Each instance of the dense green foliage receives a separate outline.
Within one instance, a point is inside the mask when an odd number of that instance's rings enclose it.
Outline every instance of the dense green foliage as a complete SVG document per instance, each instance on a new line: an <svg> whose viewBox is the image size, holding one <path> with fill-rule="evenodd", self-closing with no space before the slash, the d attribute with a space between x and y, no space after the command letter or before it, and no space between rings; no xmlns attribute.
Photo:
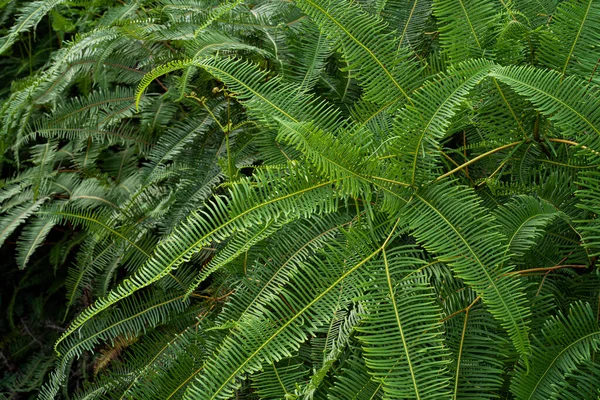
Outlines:
<svg viewBox="0 0 600 400"><path fill-rule="evenodd" d="M0 239L2 260L0 306L0 392L8 398L123 399L599 399L600 393L600 270L596 264L600 249L600 51L600 0L255 0L54 0L0 1L0 123L1 134Z"/></svg>

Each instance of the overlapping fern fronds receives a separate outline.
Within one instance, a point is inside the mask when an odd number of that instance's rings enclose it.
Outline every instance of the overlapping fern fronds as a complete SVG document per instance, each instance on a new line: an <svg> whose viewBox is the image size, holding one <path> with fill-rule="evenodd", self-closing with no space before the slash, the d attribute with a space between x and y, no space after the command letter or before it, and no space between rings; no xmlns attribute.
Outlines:
<svg viewBox="0 0 600 400"><path fill-rule="evenodd" d="M0 251L5 262L0 283L0 348L6 374L0 375L0 393L9 397L100 399L590 399L598 396L600 351L598 261L600 250L600 112L597 47L600 6L597 0L492 1L488 0L294 0L248 0L34 1L0 2L0 171Z"/></svg>

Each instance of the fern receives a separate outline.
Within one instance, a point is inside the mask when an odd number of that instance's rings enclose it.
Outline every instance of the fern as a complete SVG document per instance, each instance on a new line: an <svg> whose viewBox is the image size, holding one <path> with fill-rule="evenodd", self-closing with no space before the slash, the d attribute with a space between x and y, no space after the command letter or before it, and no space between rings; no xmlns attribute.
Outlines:
<svg viewBox="0 0 600 400"><path fill-rule="evenodd" d="M586 0L483 1L465 0L263 0L218 2L213 0L0 1L0 162L1 344L0 398L78 399L585 399L599 397L598 298L600 122L597 75L598 3Z"/></svg>
<svg viewBox="0 0 600 400"><path fill-rule="evenodd" d="M518 398L528 399L549 398L556 395L551 382L557 384L561 381L566 373L574 371L579 363L590 359L592 352L596 352L598 347L599 331L597 321L589 304L577 303L571 306L568 315L561 314L547 321L543 329L542 334L537 345L546 347L549 343L554 352L539 351L536 358L532 360L531 370L528 375L522 367L518 371L511 389Z"/></svg>

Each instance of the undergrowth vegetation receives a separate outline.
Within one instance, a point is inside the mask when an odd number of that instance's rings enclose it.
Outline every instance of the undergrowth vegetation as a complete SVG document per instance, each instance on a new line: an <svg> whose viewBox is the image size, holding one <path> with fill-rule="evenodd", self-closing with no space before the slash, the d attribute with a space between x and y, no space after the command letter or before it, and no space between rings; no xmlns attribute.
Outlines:
<svg viewBox="0 0 600 400"><path fill-rule="evenodd" d="M462 399L600 399L600 276L596 258L600 255L600 1L594 0L132 0L0 0L0 251L3 265L0 274L0 393L11 399Z"/></svg>

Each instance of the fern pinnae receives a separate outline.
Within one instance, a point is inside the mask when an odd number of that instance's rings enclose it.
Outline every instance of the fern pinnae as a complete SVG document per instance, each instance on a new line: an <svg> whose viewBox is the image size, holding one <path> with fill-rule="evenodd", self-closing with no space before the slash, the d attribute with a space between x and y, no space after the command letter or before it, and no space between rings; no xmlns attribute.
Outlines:
<svg viewBox="0 0 600 400"><path fill-rule="evenodd" d="M598 100L598 3L594 0L320 0L272 1L163 0L112 5L113 0L76 1L65 8L61 0L19 0L19 5L0 0L0 20L7 36L0 38L1 65L0 114L3 179L0 183L0 233L7 262L1 284L9 299L6 329L0 329L11 373L0 381L0 391L50 398L239 398L390 399L576 399L596 397L599 385L596 255L600 254L599 204L600 104ZM44 343L54 341L58 355Z"/></svg>
<svg viewBox="0 0 600 400"><path fill-rule="evenodd" d="M444 360L447 356L446 350L442 344L441 311L433 302L433 292L426 286L419 267L428 264L418 257L415 248L408 246L396 246L390 250L382 249L382 263L370 266L370 272L375 283L364 296L365 307L367 311L364 323L357 328L359 338L363 343L364 356L368 370L376 380L382 383L383 392L390 398L426 399L447 397L450 378ZM400 340L389 340L395 336Z"/></svg>
<svg viewBox="0 0 600 400"><path fill-rule="evenodd" d="M39 0L29 4L20 10L20 14L6 36L2 37L0 41L0 55L13 45L20 33L27 31L31 28L36 26L43 17L51 10L65 1L66 0Z"/></svg>
<svg viewBox="0 0 600 400"><path fill-rule="evenodd" d="M552 204L527 196L521 196L515 198L510 202L499 208L495 213L496 218L503 228L508 239L505 256L516 257L520 257L540 239L545 233L547 225L553 222L560 214Z"/></svg>
<svg viewBox="0 0 600 400"><path fill-rule="evenodd" d="M590 130L600 136L600 109L596 95L597 89L588 87L580 78L574 77L568 78L561 82L561 75L556 72L543 70L525 66L510 66L496 69L489 74L505 83L518 93L524 96L535 105L540 112L544 114L560 128L565 135L579 135L583 132Z"/></svg>
<svg viewBox="0 0 600 400"><path fill-rule="evenodd" d="M464 61L470 58L478 58L486 55L486 34L490 24L494 17L493 7L491 1L487 0L459 0L458 5L454 2L450 0L434 0L434 9L433 13L442 23L440 30L440 41L443 49L450 57L453 61L458 62ZM469 32L469 34L464 34L464 32Z"/></svg>
<svg viewBox="0 0 600 400"><path fill-rule="evenodd" d="M258 225L256 230L249 230L244 233L245 238L239 238L234 234L230 242L222 249L218 253L207 265L205 265L192 285L190 285L185 296L191 295L193 291L215 271L225 266L247 251L258 242L264 240L276 232L281 227L272 220L266 220L263 225Z"/></svg>
<svg viewBox="0 0 600 400"><path fill-rule="evenodd" d="M557 70L563 79L575 72L581 71L583 75L593 78L593 70L598 58L591 54L593 45L600 37L600 32L594 23L600 16L600 9L597 3L591 0L573 0L559 5L549 25L551 31L541 36L540 59L544 64Z"/></svg>
<svg viewBox="0 0 600 400"><path fill-rule="evenodd" d="M406 216L409 220L412 229L417 229L414 233L418 241L422 241L424 246L435 253L440 252L439 259L448 263L467 284L474 288L488 306L491 312L508 332L516 349L526 362L531 351L530 347L528 321L530 315L529 308L519 281L502 275L500 271L510 271L513 267L498 269L505 261L502 251L493 245L496 241L505 239L494 224L494 219L485 214L472 192L456 186L451 190L454 201L447 201L442 206L438 205L441 192L447 200L450 193L441 189L449 186L447 181L420 193L415 194L413 206L406 209ZM463 199L462 211L468 203L473 217L462 226L451 222L457 219L458 211L456 200ZM417 222L424 220L438 221L432 225L438 226L435 230L424 231ZM440 237L456 239L452 244L441 241ZM481 240L474 241L475 233L476 228ZM468 258L463 254L472 254Z"/></svg>
<svg viewBox="0 0 600 400"><path fill-rule="evenodd" d="M350 218L334 214L316 217L308 223L300 220L287 224L277 233L277 237L286 238L279 243L269 248L270 257L263 266L258 262L248 271L245 285L231 296L231 301L226 304L222 313L217 317L217 322L227 323L227 321L236 320L240 321L249 318L257 307L261 307L268 302L271 297L278 294L281 290L299 270L303 262L317 251L323 248L339 234L343 228L355 222L355 217ZM298 225L306 227L300 235L290 238L285 234ZM260 286L258 282L265 282Z"/></svg>
<svg viewBox="0 0 600 400"><path fill-rule="evenodd" d="M600 347L600 331L596 317L589 304L578 302L570 306L568 316L561 313L546 322L542 333L535 346L530 369L525 370L522 365L518 368L516 377L510 390L520 399L542 399L554 395L553 385L543 386L544 381L549 380L554 383L560 383L565 373L576 369L578 363L592 358L592 353L597 352ZM550 353L544 345L550 343L557 343Z"/></svg>
<svg viewBox="0 0 600 400"><path fill-rule="evenodd" d="M49 198L47 197L42 197L28 205L23 205L15 208L9 213L0 219L0 226L2 229L0 232L0 243L3 243L14 231L22 223L31 215L37 211Z"/></svg>
<svg viewBox="0 0 600 400"><path fill-rule="evenodd" d="M38 219L26 227L20 237L17 250L17 261L20 269L24 269L27 265L31 257L37 248L41 246L55 224L52 222Z"/></svg>
<svg viewBox="0 0 600 400"><path fill-rule="evenodd" d="M302 0L297 3L308 15L312 17L322 30L328 31L332 39L341 41L344 45L346 57L353 66L364 62L371 71L370 76L361 76L365 90L365 95L367 99L376 103L386 103L398 97L411 104L410 93L417 84L419 76L415 65L404 50L397 52L394 42L389 34L384 33L380 19L367 14L358 6L343 0L328 0L322 1ZM380 90L387 87L393 87L392 91L388 89ZM363 29L366 25L370 29Z"/></svg>
<svg viewBox="0 0 600 400"><path fill-rule="evenodd" d="M168 274L213 240L223 240L231 235L232 231L237 227L243 229L245 225L252 225L252 220L248 219L254 211L265 209L272 204L282 203L282 207L289 207L286 211L290 212L290 205L298 207L299 203L291 201L295 197L318 190L322 190L335 181L314 183L299 174L298 186L295 191L252 205L247 209L248 203L232 204L231 209L234 214L227 220L228 210L223 201L216 198L212 205L213 209L209 209L202 214L194 213L183 223L164 241L160 244L152 257L148 259L147 263L130 278L124 280L118 287L85 311L73 321L69 328L55 344L55 349L64 340L88 320L113 304L129 296L136 291L149 285L159 280ZM323 207L327 209L333 206L328 201L314 204L305 203L305 208L298 208L295 212L299 215L305 215ZM251 195L253 190L245 185L241 185L236 189L242 196L237 199L244 201L250 201L246 196ZM178 243L175 238L184 239L184 243ZM278 213L277 207L270 212ZM269 196L268 192L260 194ZM216 227L212 228L213 223Z"/></svg>
<svg viewBox="0 0 600 400"><path fill-rule="evenodd" d="M258 358L276 361L285 355L289 355L291 349L296 347L299 341L306 335L303 331L302 324L298 326L295 321L300 318L306 318L304 314L311 311L313 307L319 304L328 309L333 306L326 301L331 291L357 270L379 254L387 244L387 240L382 246L374 250L355 244L365 252L356 254L349 268L342 270L333 267L328 270L320 261L314 265L306 264L305 273L296 276L301 286L307 286L308 281L320 288L318 292L308 296L299 293L291 294L299 290L289 286L289 296L299 302L298 310L285 307L274 306L272 310L268 308L258 311L256 317L244 322L242 326L238 327L237 334L256 346L245 349L232 348L232 344L242 339L233 339L223 344L217 356L220 360L209 360L210 364L205 365L204 375L187 392L185 398L195 397L214 400L214 399L227 397L235 386L234 378L245 372L255 372L260 365ZM270 326L264 324L264 317L274 316L282 312L291 314L283 320L281 325ZM317 318L307 326L309 332L322 323L322 318ZM225 359L229 354L233 355L244 350L244 355L238 355L230 359ZM333 251L331 257L339 263L339 254ZM282 342L286 337L293 338L293 342ZM277 351L272 346L282 346L281 350ZM394 234L396 226L391 231L390 236ZM220 364L227 361L225 365Z"/></svg>
<svg viewBox="0 0 600 400"><path fill-rule="evenodd" d="M422 107L407 107L401 112L394 130L398 137L389 147L389 151L396 154L404 154L412 158L410 177L405 177L404 181L410 181L411 186L415 186L423 178L419 176L428 164L422 167L419 166L420 160L425 158L422 162L426 161L426 156L436 152L435 145L443 136L451 118L454 114L457 107L465 98L471 89L483 79L495 67L492 62L482 59L464 62L444 74L440 74L429 81L421 88L414 93L413 100L416 105ZM434 104L431 103L434 97Z"/></svg>

